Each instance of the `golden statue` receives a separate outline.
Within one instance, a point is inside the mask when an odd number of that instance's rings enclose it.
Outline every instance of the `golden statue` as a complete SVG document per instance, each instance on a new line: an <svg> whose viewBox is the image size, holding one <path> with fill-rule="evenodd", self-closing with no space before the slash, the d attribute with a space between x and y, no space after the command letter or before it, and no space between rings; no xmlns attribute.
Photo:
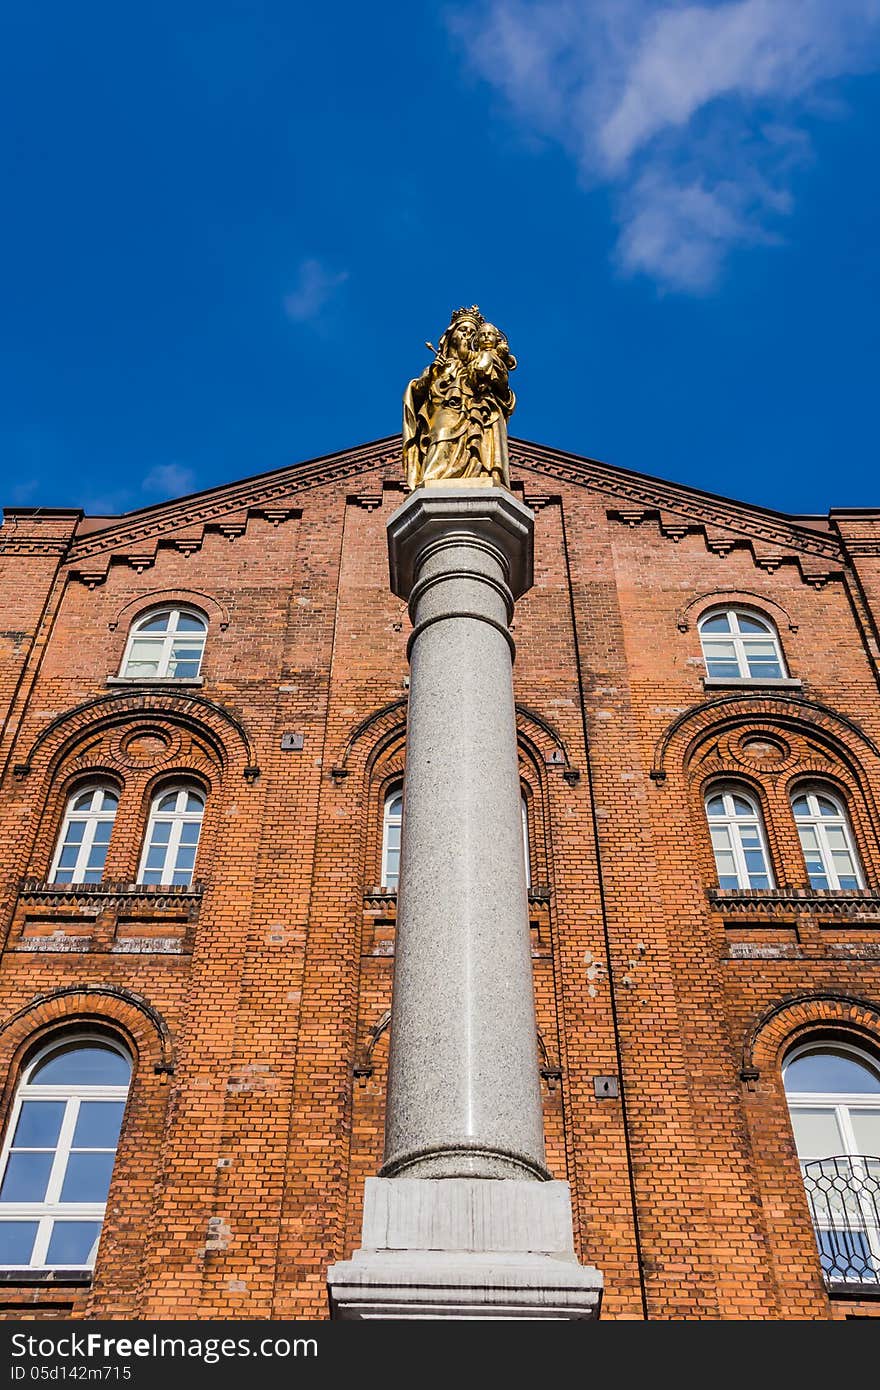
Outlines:
<svg viewBox="0 0 880 1390"><path fill-rule="evenodd" d="M409 383L404 398L403 429L403 458L405 479L409 489L450 481L460 481L465 486L476 483L510 487L506 423L515 406L515 397L508 384L508 373L517 366L503 333L483 318L477 306L456 310L436 349L429 343L425 344L436 356L419 377Z"/></svg>

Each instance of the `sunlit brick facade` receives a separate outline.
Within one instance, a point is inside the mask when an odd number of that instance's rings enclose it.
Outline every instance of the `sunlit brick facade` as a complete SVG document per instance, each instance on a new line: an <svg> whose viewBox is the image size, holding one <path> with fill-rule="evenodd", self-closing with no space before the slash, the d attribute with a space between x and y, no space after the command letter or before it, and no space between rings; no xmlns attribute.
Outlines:
<svg viewBox="0 0 880 1390"><path fill-rule="evenodd" d="M2 747L0 891L0 1081L6 1118L39 1049L86 1035L116 1043L133 1068L94 1272L30 1257L0 1263L5 1317L325 1318L327 1266L358 1246L363 1180L380 1167L396 900L383 868L383 807L400 785L405 755L408 614L389 589L384 523L403 497L396 438L120 517L10 507L0 530ZM783 1085L782 1060L808 1040L880 1056L880 510L792 518L514 440L511 445L513 489L536 513L534 589L516 605L514 675L528 839L534 974L549 1168L571 1183L579 1255L605 1273L602 1318L822 1318L877 1314L868 1215L864 1279L824 1279ZM130 671L132 627L154 612L196 614L205 632L203 657L183 675ZM817 887L791 798L826 791L846 819L854 885L838 857L840 886ZM205 805L191 883L183 856L177 882L144 881L151 843L160 859L186 806L168 811L169 831L154 832L160 799L189 788ZM753 615L777 643L778 672L748 643L708 674L702 619L725 612ZM758 848L737 827L737 865L710 836L705 799L728 788L753 806ZM83 788L109 789L112 826L86 866L69 808ZM14 1208L25 1250L31 1217L27 1203Z"/></svg>

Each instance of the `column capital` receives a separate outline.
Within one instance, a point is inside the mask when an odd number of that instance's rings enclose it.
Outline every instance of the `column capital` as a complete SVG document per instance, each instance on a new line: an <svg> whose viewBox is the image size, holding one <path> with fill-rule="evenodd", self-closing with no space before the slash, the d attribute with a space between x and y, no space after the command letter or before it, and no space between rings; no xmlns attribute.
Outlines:
<svg viewBox="0 0 880 1390"><path fill-rule="evenodd" d="M533 551L534 513L504 488L442 485L417 488L392 514L387 523L391 588L397 597L408 599L417 575L419 556L435 542L488 544L499 556L514 598L518 598L533 585Z"/></svg>

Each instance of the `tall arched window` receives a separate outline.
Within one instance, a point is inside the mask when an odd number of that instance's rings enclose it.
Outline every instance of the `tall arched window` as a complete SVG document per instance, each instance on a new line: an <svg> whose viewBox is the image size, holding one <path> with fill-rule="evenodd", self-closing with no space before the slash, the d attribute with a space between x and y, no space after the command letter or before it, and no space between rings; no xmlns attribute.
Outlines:
<svg viewBox="0 0 880 1390"><path fill-rule="evenodd" d="M121 1047L100 1036L75 1035L41 1050L25 1069L16 1092L0 1160L0 1263L1 1267L89 1269L94 1263L130 1080L131 1060Z"/></svg>
<svg viewBox="0 0 880 1390"><path fill-rule="evenodd" d="M399 880L400 854L403 798L402 790L398 789L387 794L384 804L382 846L382 884L387 890L397 890Z"/></svg>
<svg viewBox="0 0 880 1390"><path fill-rule="evenodd" d="M845 807L838 797L822 785L798 788L791 798L792 809L797 827L811 885L817 889L856 889L864 886L853 843L849 821Z"/></svg>
<svg viewBox="0 0 880 1390"><path fill-rule="evenodd" d="M207 633L207 620L198 611L177 607L166 607L145 613L133 623L129 634L120 675L131 678L144 678L194 679L199 676Z"/></svg>
<svg viewBox="0 0 880 1390"><path fill-rule="evenodd" d="M706 797L705 806L715 859L719 886L724 889L758 889L774 887L760 809L752 794L740 785L712 788Z"/></svg>
<svg viewBox="0 0 880 1390"><path fill-rule="evenodd" d="M698 627L708 677L716 679L742 679L758 681L785 678L787 674L775 628L769 619L749 610L738 608L727 608L712 611L701 618Z"/></svg>
<svg viewBox="0 0 880 1390"><path fill-rule="evenodd" d="M97 883L101 881L118 803L118 795L112 787L98 785L78 789L69 797L49 876L52 883Z"/></svg>
<svg viewBox="0 0 880 1390"><path fill-rule="evenodd" d="M205 803L204 795L196 787L184 785L167 787L159 791L153 799L145 838L138 880L142 884L191 886Z"/></svg>
<svg viewBox="0 0 880 1390"><path fill-rule="evenodd" d="M880 1285L880 1067L875 1059L849 1045L823 1042L801 1046L787 1056L782 1072L795 1140L813 1220L822 1267L829 1281Z"/></svg>

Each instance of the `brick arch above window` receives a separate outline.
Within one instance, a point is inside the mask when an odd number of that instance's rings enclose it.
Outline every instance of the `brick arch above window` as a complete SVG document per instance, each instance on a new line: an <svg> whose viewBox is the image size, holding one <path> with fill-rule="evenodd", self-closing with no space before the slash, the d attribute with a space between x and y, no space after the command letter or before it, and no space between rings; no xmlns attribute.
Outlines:
<svg viewBox="0 0 880 1390"><path fill-rule="evenodd" d="M697 624L703 616L713 609L738 608L750 609L769 618L781 633L784 629L796 634L799 625L794 621L790 612L777 601L761 593L745 589L717 589L702 593L689 600L676 614L676 625L681 632L686 632Z"/></svg>
<svg viewBox="0 0 880 1390"><path fill-rule="evenodd" d="M184 731L215 759L222 770L237 769L248 780L258 773L252 744L244 725L228 710L202 696L180 695L165 691L142 691L137 693L116 693L93 698L57 717L36 738L22 761L14 766L14 773L20 778L37 771L55 773L61 763L84 752L103 735L136 725L145 731L165 729ZM112 765L121 770L131 765L126 759L128 748L114 745ZM168 756L176 756L176 748Z"/></svg>
<svg viewBox="0 0 880 1390"><path fill-rule="evenodd" d="M208 620L210 627L223 631L229 626L230 614L226 605L209 593L200 590L180 588L154 590L139 594L122 605L108 623L109 630L114 632L118 630L126 634L133 623L152 609L173 606L201 610Z"/></svg>
<svg viewBox="0 0 880 1390"><path fill-rule="evenodd" d="M850 768L854 775L859 775L864 765L880 772L880 750L870 736L851 718L829 707L800 696L764 693L757 697L733 694L700 702L674 717L655 744L651 778L662 784L670 767L689 768L707 740L720 739L734 731L754 727L775 730L784 740L787 730L799 734Z"/></svg>
<svg viewBox="0 0 880 1390"><path fill-rule="evenodd" d="M880 1006L857 996L831 990L785 997L773 1005L751 1026L744 1040L742 1054L741 1079L750 1084L757 1082L763 1073L779 1068L785 1053L799 1043L824 1036L848 1041L857 1046L866 1047L876 1055L880 1049Z"/></svg>
<svg viewBox="0 0 880 1390"><path fill-rule="evenodd" d="M172 1036L164 1018L146 999L122 987L109 985L93 986L71 985L35 997L0 1025L0 1070L6 1071L8 1087L14 1085L16 1072L26 1057L36 1048L50 1041L54 1034L80 1028L84 1030L102 1025L119 1035L143 1071L167 1075L173 1071L175 1058Z"/></svg>
<svg viewBox="0 0 880 1390"><path fill-rule="evenodd" d="M356 768L373 768L397 743L405 738L407 697L401 697L372 712L353 727L341 753L331 769L330 775L341 780ZM557 767L567 779L580 776L574 768L565 742L550 720L531 708L516 703L517 737L521 748L527 749L537 766Z"/></svg>

